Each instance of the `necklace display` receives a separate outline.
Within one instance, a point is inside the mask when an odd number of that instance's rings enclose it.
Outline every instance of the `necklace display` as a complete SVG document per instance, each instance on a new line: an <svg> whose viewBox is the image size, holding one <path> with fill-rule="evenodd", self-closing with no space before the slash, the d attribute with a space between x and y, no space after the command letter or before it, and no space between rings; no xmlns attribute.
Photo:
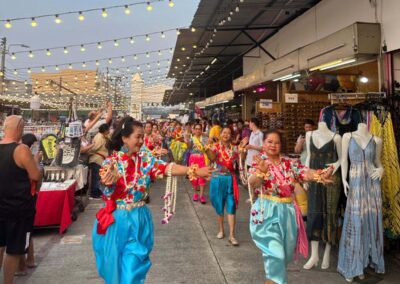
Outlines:
<svg viewBox="0 0 400 284"><path fill-rule="evenodd" d="M177 177L173 177L172 174L172 170L174 163L171 163L168 169L167 175L166 186L166 191L164 196L163 197L164 201L164 205L163 209L164 213L164 217L162 220L162 224L168 224L170 220L175 212L176 207L177 185Z"/></svg>

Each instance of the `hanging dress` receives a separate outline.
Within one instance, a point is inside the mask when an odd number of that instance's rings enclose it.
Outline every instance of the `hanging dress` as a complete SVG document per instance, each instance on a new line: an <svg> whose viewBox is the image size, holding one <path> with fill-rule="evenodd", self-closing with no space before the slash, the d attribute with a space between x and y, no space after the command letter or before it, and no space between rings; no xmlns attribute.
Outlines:
<svg viewBox="0 0 400 284"><path fill-rule="evenodd" d="M349 181L349 188L346 208L339 249L338 271L346 278L353 278L364 274L364 268L371 266L378 273L384 273L383 237L382 210L381 188L379 180L372 180L371 173L375 167L374 162L376 151L376 144L373 136L366 147L363 150L352 137L349 143L349 156L350 160Z"/></svg>
<svg viewBox="0 0 400 284"><path fill-rule="evenodd" d="M308 191L308 204L307 227L307 236L310 241L323 241L333 245L337 244L338 239L337 236L338 205L341 189L340 175L338 171L333 177L334 182L333 184L325 185L314 182L310 183ZM336 162L338 159L336 147L334 140L335 134L331 140L320 148L316 147L313 140L313 133L312 131L310 141L310 150L311 154L310 159L310 169L318 169L325 168L329 164Z"/></svg>
<svg viewBox="0 0 400 284"><path fill-rule="evenodd" d="M381 183L382 188L383 208L383 216L385 232L386 235L391 238L396 238L400 237L400 169L392 120L390 112L383 115L383 124L374 113L372 117L370 133L383 139L383 145L381 158L384 171Z"/></svg>

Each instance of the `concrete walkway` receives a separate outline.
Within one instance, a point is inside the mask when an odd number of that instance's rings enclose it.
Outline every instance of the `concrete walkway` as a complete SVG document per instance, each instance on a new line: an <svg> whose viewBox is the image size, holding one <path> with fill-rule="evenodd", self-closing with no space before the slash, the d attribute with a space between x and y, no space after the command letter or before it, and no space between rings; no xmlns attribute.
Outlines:
<svg viewBox="0 0 400 284"><path fill-rule="evenodd" d="M244 203L248 196L245 190L241 189L241 201L237 216L237 231L236 236L240 243L239 248L229 245L227 237L222 240L216 239L217 229L216 215L210 203L205 205L191 202L192 191L187 180L182 178L178 182L177 214L168 225L161 225L162 213L161 209L162 203L161 196L165 189L164 181L159 181L152 186L150 207L153 213L153 218L155 226L155 246L151 256L153 265L148 275L146 283L158 284L173 283L207 283L211 284L228 283L264 283L264 272L261 254L252 241L249 233L248 222L249 204ZM97 275L91 244L91 233L95 214L102 205L100 201L90 203L64 235L59 235L56 229L39 229L35 235L35 244L36 256L39 266L35 269L29 270L29 275L25 277L19 277L14 283L52 283L104 283ZM327 270L322 270L318 268L308 271L302 269L305 260L301 259L298 263L292 263L289 267L289 283L301 284L324 283L347 283L336 271L337 250L333 250L331 268ZM378 276L373 273L367 273L366 279L360 283L399 283L398 277L400 270L399 262L387 260L387 274ZM322 259L322 247L320 253ZM228 228L226 223L226 233Z"/></svg>

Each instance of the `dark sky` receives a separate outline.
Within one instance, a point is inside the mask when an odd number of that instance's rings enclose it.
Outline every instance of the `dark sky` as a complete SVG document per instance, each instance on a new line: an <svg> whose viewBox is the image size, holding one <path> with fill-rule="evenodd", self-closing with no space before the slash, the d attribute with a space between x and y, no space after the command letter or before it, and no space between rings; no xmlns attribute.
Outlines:
<svg viewBox="0 0 400 284"><path fill-rule="evenodd" d="M94 42L136 35L189 26L198 5L199 0L174 0L175 5L172 9L168 5L168 0L153 3L153 11L147 12L145 4L132 6L130 15L126 15L123 8L107 10L108 18L103 18L100 11L89 12L85 13L85 20L81 22L78 18L78 13L74 14L61 16L62 24L56 24L53 17L37 19L38 24L37 28L32 28L29 20L13 21L11 29L6 29L2 21L0 28L0 37L6 37L8 45L17 44L23 44L30 45L29 49L14 46L10 47L9 52L27 51L37 49ZM166 32L163 40L160 34L150 36L151 40L147 42L144 37L136 38L134 45L127 40L119 42L119 47L115 47L112 42L103 44L102 49L98 49L96 45L86 47L86 52L81 52L79 47L68 49L68 54L64 54L62 49L52 51L52 56L47 56L44 51L34 53L34 58L29 58L28 53L16 54L16 60L11 60L10 55L7 56L6 65L10 77L27 78L26 70L20 70L17 75L12 75L12 70L19 68L78 62L145 52L174 47L176 40L176 31ZM46 14L55 14L63 12L80 10L142 2L138 0L118 0L112 1L108 0L0 0L0 19L4 20L18 17L31 17ZM126 57L126 61L122 63L121 58L114 59L112 65L105 61L101 62L99 67L103 72L106 67L113 68L129 66L161 60L160 67L155 63L148 66L142 66L141 70L153 70L152 74L161 67L159 74L165 76L168 64L166 60L173 56L170 52L166 51L160 56L155 53L148 58L144 55L135 60L131 57ZM88 63L87 69L96 69L95 63ZM146 71L143 75L144 79L154 77ZM74 64L74 69L80 69L82 64ZM55 71L55 67L48 67L45 71ZM135 70L136 66L132 66L131 72ZM40 68L32 71L40 72ZM126 72L126 68L122 69Z"/></svg>

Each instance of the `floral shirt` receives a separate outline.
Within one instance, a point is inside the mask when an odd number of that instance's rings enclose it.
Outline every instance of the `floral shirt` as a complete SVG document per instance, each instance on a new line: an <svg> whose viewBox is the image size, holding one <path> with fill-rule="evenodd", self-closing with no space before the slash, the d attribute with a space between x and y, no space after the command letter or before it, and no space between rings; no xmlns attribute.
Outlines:
<svg viewBox="0 0 400 284"><path fill-rule="evenodd" d="M285 157L281 157L279 165L276 165L271 162L268 164L269 170L269 174L268 178L264 182L261 189L261 194L282 197L290 197L293 195L296 181L300 182L304 180L305 172L308 169L297 160ZM252 168L250 169L249 174L255 174L255 168L256 164L254 163ZM262 153L260 157L268 162L269 160L265 153Z"/></svg>
<svg viewBox="0 0 400 284"><path fill-rule="evenodd" d="M151 155L151 152L142 150L138 153L130 157L125 152L115 152L104 161L101 171L105 171L112 161L115 161L121 176L113 186L103 186L102 191L106 200L115 200L119 204L124 204L141 201L147 196L151 181L164 176L167 165L164 161L158 159Z"/></svg>
<svg viewBox="0 0 400 284"><path fill-rule="evenodd" d="M234 164L235 162L239 157L238 147L231 144L230 147L226 147L221 143L215 143L212 148L211 151L216 155L216 159L215 161L216 165L216 169L220 172L226 172L226 168L231 174L234 170Z"/></svg>

